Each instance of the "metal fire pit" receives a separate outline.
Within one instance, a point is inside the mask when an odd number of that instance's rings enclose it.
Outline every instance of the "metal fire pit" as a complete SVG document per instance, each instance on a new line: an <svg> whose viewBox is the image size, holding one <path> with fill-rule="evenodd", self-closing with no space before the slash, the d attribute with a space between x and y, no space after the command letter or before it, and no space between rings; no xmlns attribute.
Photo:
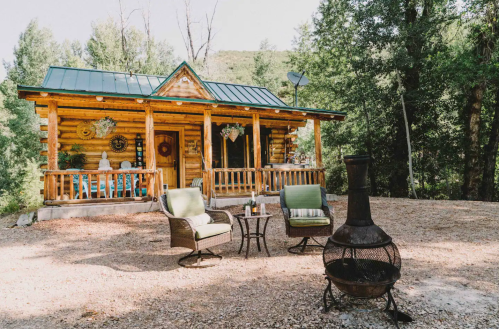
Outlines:
<svg viewBox="0 0 499 329"><path fill-rule="evenodd" d="M344 160L346 164L349 184L347 221L328 240L323 252L323 261L328 282L323 298L326 312L333 306L339 307L342 297L346 295L356 298L378 298L386 296L387 303L385 310L392 318L398 329L398 321L409 322L413 320L407 315L398 311L397 306L391 292L394 284L400 278L401 260L399 252L392 240L381 228L375 225L371 217L367 182L368 156L345 156ZM332 292L331 284L343 293L337 302ZM389 309L393 304L393 310Z"/></svg>
<svg viewBox="0 0 499 329"><path fill-rule="evenodd" d="M388 288L392 286L400 277L400 269L401 265L400 256L397 247L392 243L386 246L377 248L348 248L334 243L330 237L324 251L323 256L326 269L326 274L340 291L351 296L363 298L377 298L387 293Z"/></svg>

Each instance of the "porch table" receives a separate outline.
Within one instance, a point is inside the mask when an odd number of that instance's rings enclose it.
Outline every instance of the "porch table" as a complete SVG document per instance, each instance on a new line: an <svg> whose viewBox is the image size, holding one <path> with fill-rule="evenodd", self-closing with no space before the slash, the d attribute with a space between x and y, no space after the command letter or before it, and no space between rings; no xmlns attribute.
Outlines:
<svg viewBox="0 0 499 329"><path fill-rule="evenodd" d="M243 213L234 215L234 216L238 221L240 226L242 238L240 248L237 254L241 254L245 239L247 245L246 250L246 254L245 258L247 259L249 254L250 244L251 239L256 239L258 251L261 252L260 239L262 237L264 247L269 258L270 256L266 242L266 230L268 222L272 215L268 214L263 214L259 213L250 215L252 216L247 216ZM249 224L248 220L256 220L256 232L250 232ZM260 232L260 219L265 220L265 224L262 232ZM244 229L241 220L245 222L246 231Z"/></svg>

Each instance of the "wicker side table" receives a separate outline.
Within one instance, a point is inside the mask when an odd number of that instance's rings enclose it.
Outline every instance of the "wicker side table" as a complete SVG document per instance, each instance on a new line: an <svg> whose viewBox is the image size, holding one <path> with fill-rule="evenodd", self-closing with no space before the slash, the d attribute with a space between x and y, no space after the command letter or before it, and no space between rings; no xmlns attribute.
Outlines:
<svg viewBox="0 0 499 329"><path fill-rule="evenodd" d="M241 230L241 236L242 236L240 248L238 252L240 254L242 250L245 240L247 245L246 248L246 254L245 258L247 259L249 254L250 244L251 239L256 239L258 251L261 252L260 239L262 237L264 248L269 258L270 256L266 242L266 230L268 222L272 215L268 214L256 214L251 216L247 216L246 217L244 213L233 215L238 220ZM249 224L249 220L256 220L256 232L250 232ZM260 219L265 220L263 231L264 232L260 232ZM242 221L246 224L243 226Z"/></svg>

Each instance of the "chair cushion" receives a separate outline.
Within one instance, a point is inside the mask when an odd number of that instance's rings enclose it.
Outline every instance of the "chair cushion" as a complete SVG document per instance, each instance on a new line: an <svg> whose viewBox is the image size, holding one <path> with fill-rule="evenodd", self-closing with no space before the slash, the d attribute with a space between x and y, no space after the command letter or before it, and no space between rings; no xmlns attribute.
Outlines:
<svg viewBox="0 0 499 329"><path fill-rule="evenodd" d="M184 189L173 189L167 191L167 198L168 208L171 213L176 217L188 217L200 215L205 213L205 208L202 196L199 188L186 188Z"/></svg>
<svg viewBox="0 0 499 329"><path fill-rule="evenodd" d="M208 224L213 223L213 219L206 213L204 213L200 215L192 216L188 217L193 223L195 227Z"/></svg>
<svg viewBox="0 0 499 329"><path fill-rule="evenodd" d="M305 227L322 226L329 225L331 220L327 217L295 217L289 219L289 222L292 227Z"/></svg>
<svg viewBox="0 0 499 329"><path fill-rule="evenodd" d="M325 215L322 209L290 209L290 217L325 217Z"/></svg>
<svg viewBox="0 0 499 329"><path fill-rule="evenodd" d="M192 182L191 187L200 187L202 185L203 181L203 179L201 178L194 178Z"/></svg>
<svg viewBox="0 0 499 329"><path fill-rule="evenodd" d="M205 225L197 226L196 229L196 239L202 239L232 231L231 230L231 225L229 224L207 224Z"/></svg>
<svg viewBox="0 0 499 329"><path fill-rule="evenodd" d="M285 201L287 208L292 209L321 209L322 203L322 198L320 185L299 185L295 186L284 186Z"/></svg>

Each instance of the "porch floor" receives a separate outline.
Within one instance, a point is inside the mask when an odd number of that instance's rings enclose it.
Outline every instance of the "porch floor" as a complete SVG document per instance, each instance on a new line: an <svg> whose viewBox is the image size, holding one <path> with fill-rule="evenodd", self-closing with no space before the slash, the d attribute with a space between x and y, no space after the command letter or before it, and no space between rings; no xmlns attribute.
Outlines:
<svg viewBox="0 0 499 329"><path fill-rule="evenodd" d="M257 252L253 241L249 260L237 254L241 237L237 223L234 233L234 241L212 249L225 257L219 266L200 270L181 268L175 263L190 251L182 248L169 248L170 234L166 217L159 212L129 215L116 215L41 222L27 228L0 229L0 297L0 328L221 328L289 328L294 326L312 328L394 328L381 311L367 312L349 308L341 312L334 310L325 314L321 312L323 291L325 285L322 255L302 256L288 254L286 249L300 240L287 238L280 208L274 204L266 208L276 216L269 223L267 241L272 258ZM371 207L374 220L392 236L400 249L402 260L402 277L396 285L395 296L401 309L411 314L417 322L400 328L498 328L499 289L497 270L499 259L499 204L461 201L437 201L377 198L371 198ZM330 203L335 207L335 229L345 222L346 216L346 197L340 197L339 201Z"/></svg>

